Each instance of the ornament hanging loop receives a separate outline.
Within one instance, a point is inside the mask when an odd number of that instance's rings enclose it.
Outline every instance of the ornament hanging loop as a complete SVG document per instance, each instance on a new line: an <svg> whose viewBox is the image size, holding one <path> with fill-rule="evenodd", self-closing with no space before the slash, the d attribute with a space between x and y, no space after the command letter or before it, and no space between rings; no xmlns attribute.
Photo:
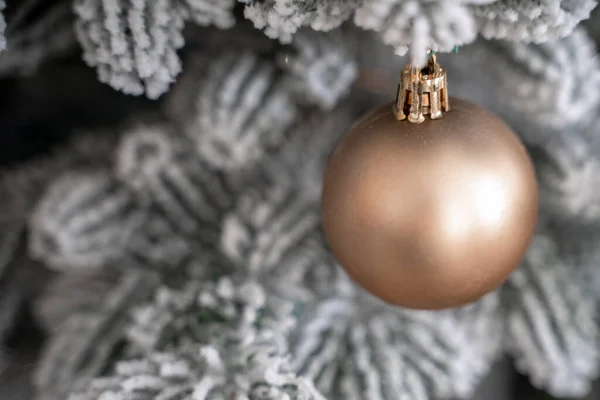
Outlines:
<svg viewBox="0 0 600 400"><path fill-rule="evenodd" d="M437 63L436 55L432 53L427 64L424 68L420 68L413 65L408 65L402 69L401 81L398 87L397 97L394 106L394 114L397 120L403 120L407 119L412 123L422 123L425 119L425 115L429 115L431 119L438 119L442 117L443 113L450 110L448 88L446 71Z"/></svg>

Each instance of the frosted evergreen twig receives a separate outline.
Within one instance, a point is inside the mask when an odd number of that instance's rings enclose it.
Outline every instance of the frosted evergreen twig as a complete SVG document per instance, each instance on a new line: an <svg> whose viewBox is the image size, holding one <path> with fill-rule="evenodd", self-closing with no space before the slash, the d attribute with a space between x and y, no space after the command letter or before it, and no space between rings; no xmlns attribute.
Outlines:
<svg viewBox="0 0 600 400"><path fill-rule="evenodd" d="M535 158L538 174L541 206L547 211L551 212L554 218L568 225L577 224L584 226L595 223L600 219L600 196L595 189L600 182L600 162L594 149L582 137L587 137L587 133L581 134L581 128L575 128L570 132L572 137L561 137L557 134L557 138L547 144L544 149L540 146L532 147L532 153ZM596 128L590 128L594 133Z"/></svg>
<svg viewBox="0 0 600 400"><path fill-rule="evenodd" d="M192 235L198 240L209 244L213 243L218 234L218 225L219 217L231 202L230 189L218 174L212 174L207 165L197 158L193 144L189 139L172 127L166 125L144 126L135 127L125 133L119 148L116 166L116 175L139 196L146 199L154 208L154 212L162 214L171 228L180 235Z"/></svg>
<svg viewBox="0 0 600 400"><path fill-rule="evenodd" d="M70 4L66 2L56 2L43 16L24 26L19 27L20 23L17 17L25 18L27 16L20 14L13 17L6 31L7 41L7 50L0 55L0 75L21 74L28 74L36 71L45 61L65 53L75 47L76 41L73 29L73 21ZM25 11L26 6L22 6L16 12ZM36 4L40 0L34 0L32 4Z"/></svg>
<svg viewBox="0 0 600 400"><path fill-rule="evenodd" d="M182 33L184 18L173 0L159 0L153 1L137 0L130 2L123 0L75 0L74 9L78 18L75 26L78 39L84 49L84 59L91 67L96 67L100 81L107 83L116 89L128 94L137 95L145 94L150 98L156 99L166 91L181 71L181 62L176 51L184 45Z"/></svg>
<svg viewBox="0 0 600 400"><path fill-rule="evenodd" d="M235 24L235 20L232 11L235 4L235 0L179 0L178 4L182 11L185 18L201 26L205 26L214 25L219 28L224 29L230 28Z"/></svg>
<svg viewBox="0 0 600 400"><path fill-rule="evenodd" d="M0 52L4 51L6 48L6 36L5 38L6 22L3 13L4 10L6 6L5 0L0 0Z"/></svg>
<svg viewBox="0 0 600 400"><path fill-rule="evenodd" d="M264 1L240 0L244 3L249 3L245 9L245 17L253 22L256 28L264 30L267 36L278 39L284 43L290 43L297 30L304 26L310 26L313 30L328 31L337 28L346 20L350 18L354 10L362 1L358 0L331 0L315 1L293 0L289 1L283 0L270 0Z"/></svg>
<svg viewBox="0 0 600 400"><path fill-rule="evenodd" d="M300 103L311 105L314 104L329 112L339 103L342 98L348 94L354 81L358 75L358 69L356 62L348 45L349 38L344 36L343 32L339 30L327 33L317 33L308 29L304 29L295 34L292 45L297 54L287 55L281 58L282 69L290 74L289 83L293 92Z"/></svg>
<svg viewBox="0 0 600 400"><path fill-rule="evenodd" d="M348 107L341 107L328 114L326 119L321 112L307 115L304 121L291 131L290 138L275 155L264 159L253 178L248 180L246 188L236 194L237 200L231 210L223 216L219 249L236 268L258 276L264 276L275 283L294 283L297 296L308 299L336 288L342 291L348 283L344 275L336 264L325 244L320 225L319 203L321 187L321 175L329 155L338 139L352 121L353 113Z"/></svg>
<svg viewBox="0 0 600 400"><path fill-rule="evenodd" d="M166 92L183 69L177 51L184 46L183 30L185 21L190 20L203 26L213 24L221 28L231 27L235 21L232 14L233 0L157 0L153 1L141 0L126 1L122 0L75 0L74 9L78 18L75 26L78 39L84 49L84 60L91 66L97 69L99 79L116 89L131 95L145 95L152 99L156 99Z"/></svg>
<svg viewBox="0 0 600 400"><path fill-rule="evenodd" d="M317 388L332 398L372 398L376 399L468 397L474 390L481 376L487 372L491 361L497 355L500 339L494 331L498 328L495 317L479 333L488 335L490 349L480 352L484 347L473 349L472 343L468 338L473 328L468 319L453 312L419 312L396 309L364 297L352 300L338 296L324 299L306 309L306 315L298 317L303 322L292 339L292 351L295 369L300 373L314 380Z"/></svg>
<svg viewBox="0 0 600 400"><path fill-rule="evenodd" d="M134 195L104 171L92 171L88 173L66 174L53 183L33 214L31 220L30 250L33 256L43 260L49 265L57 269L70 268L96 268L118 259L123 255L124 245L140 225L143 219L143 210Z"/></svg>
<svg viewBox="0 0 600 400"><path fill-rule="evenodd" d="M287 365L286 349L282 335L286 326L281 319L292 308L282 309L281 301L266 295L264 287L252 281L240 281L224 278L215 283L203 285L189 284L179 293L165 289L146 310L156 309L151 315L161 315L160 310L175 305L170 311L181 323L176 325L181 329L172 337L176 342L153 341L150 347L159 346L155 351L146 353L146 358L119 362L111 376L94 380L87 390L73 395L72 400L99 399L107 395L129 397L136 393L143 399L161 398L172 399L177 396L218 399L228 396L273 397L290 395L291 399L323 399L307 380L297 377ZM149 332L139 329L135 331L147 337ZM144 339L140 343L151 343Z"/></svg>
<svg viewBox="0 0 600 400"><path fill-rule="evenodd" d="M496 290L474 303L455 310L455 317L458 323L464 330L469 342L468 348L462 354L465 359L465 363L456 362L455 376L451 378L455 382L454 391L460 394L472 394L473 390L481 383L481 378L489 373L494 362L504 355L504 345L506 338L506 329L504 319L504 306L500 290ZM470 373L462 369L465 365L470 365Z"/></svg>
<svg viewBox="0 0 600 400"><path fill-rule="evenodd" d="M511 107L505 107L505 112L511 112L510 117L519 113L520 120L527 120L538 125L540 132L543 128L566 129L575 125L582 125L594 118L596 109L600 103L600 61L593 42L582 28L578 28L569 36L560 40L554 40L539 45L499 42L487 43L489 51L503 56L493 68L499 79L506 79L495 97L512 96ZM532 144L536 139L542 141L544 137L533 137L542 133L537 131L525 139ZM542 101L530 101L538 98ZM524 129L523 135L528 135Z"/></svg>
<svg viewBox="0 0 600 400"><path fill-rule="evenodd" d="M404 55L410 50L411 62L417 65L423 65L426 61L428 47L436 51L450 52L455 46L468 44L476 38L477 34L476 24L472 16L469 6L470 1L456 0L446 1L392 0L373 0L365 2L357 10L354 19L355 23L361 27L379 32L384 43L393 46L397 54Z"/></svg>
<svg viewBox="0 0 600 400"><path fill-rule="evenodd" d="M188 71L169 96L167 110L171 119L179 123L184 133L195 143L198 154L209 168L215 168L231 176L243 170L248 171L262 158L281 147L300 118L308 116L302 106L317 106L330 111L349 90L356 75L356 65L347 48L340 43L341 32L330 38L324 35L302 32L292 46L292 51L283 50L275 54L280 66L274 67L259 55L245 50L219 52L208 59L193 59ZM202 77L199 85L193 78Z"/></svg>
<svg viewBox="0 0 600 400"><path fill-rule="evenodd" d="M191 274L199 278L210 272L200 264L217 258L213 249L218 241L220 229L219 221L225 211L231 207L233 195L230 183L219 171L213 171L199 158L190 139L182 134L174 127L164 123L139 123L125 130L118 148L114 171L117 179L140 199L143 205L145 218L136 233L126 244L125 255L139 267L166 273Z"/></svg>
<svg viewBox="0 0 600 400"><path fill-rule="evenodd" d="M36 301L46 285L50 274L42 264L32 260L27 253L26 233L29 214L49 184L55 176L70 167L75 168L106 163L112 150L110 137L90 137L83 134L60 150L44 158L23 165L16 169L3 170L0 175L0 204L3 210L0 220L1 231L0 240L0 308L17 312L20 302L29 303ZM7 323L13 324L8 318Z"/></svg>
<svg viewBox="0 0 600 400"><path fill-rule="evenodd" d="M567 0L537 1L525 1L521 3L516 3L510 0L498 0L487 5L473 7L473 12L477 20L479 32L487 39L507 39L515 41L529 41L538 43L562 38L570 34L581 21L589 18L591 11L598 3L594 0L579 0L571 1Z"/></svg>
<svg viewBox="0 0 600 400"><path fill-rule="evenodd" d="M0 202L3 208L7 210L6 215L14 219L27 220L31 212L49 185L59 175L70 169L78 169L101 168L109 166L114 153L115 145L114 136L106 132L95 134L89 134L83 131L62 148L38 160L33 161L16 168L10 168L0 172Z"/></svg>
<svg viewBox="0 0 600 400"><path fill-rule="evenodd" d="M183 129L195 144L200 157L213 167L228 170L246 168L255 163L268 151L280 146L288 130L298 117L298 109L284 81L277 77L275 68L251 52L245 51L243 53L227 52L213 59L205 77L197 90L197 96L194 102L196 111Z"/></svg>
<svg viewBox="0 0 600 400"><path fill-rule="evenodd" d="M93 312L102 307L102 302L106 300L106 293L110 292L118 283L121 273L114 270L100 269L89 270L79 269L57 274L48 285L34 304L34 314L44 329L52 335L58 334L71 316Z"/></svg>
<svg viewBox="0 0 600 400"><path fill-rule="evenodd" d="M127 270L110 290L104 293L103 299L90 309L80 313L71 315L51 338L40 359L34 378L39 400L50 400L63 397L73 390L79 390L87 385L91 379L99 374L112 362L112 357L119 357L115 353L124 338L129 309L136 304L148 298L157 284L156 276Z"/></svg>
<svg viewBox="0 0 600 400"><path fill-rule="evenodd" d="M583 281L573 274L561 255L557 253L557 246L548 236L539 234L535 239L523 265L512 275L506 288L512 301L508 306L507 318L509 337L509 349L516 358L516 366L522 371L528 373L533 384L548 391L553 395L559 397L584 395L589 389L590 380L598 376L598 363L600 356L598 349L598 328L595 319L595 302L587 296Z"/></svg>
<svg viewBox="0 0 600 400"><path fill-rule="evenodd" d="M317 109L303 115L302 123L295 125L285 143L274 156L266 158L261 164L264 171L283 171L290 176L288 179L295 181L298 187L302 187L303 195L319 202L322 188L322 176L331 155L340 139L363 112L362 108L355 106L354 96L338 105L335 109L325 112Z"/></svg>
<svg viewBox="0 0 600 400"><path fill-rule="evenodd" d="M195 352L190 351L176 351L156 353L145 358L119 361L114 369L114 373L111 377L98 378L91 382L85 390L81 390L70 395L67 400L99 400L103 398L135 398L141 400L149 400L159 398L166 400L188 399L198 396L201 392L193 390L195 386L201 385L198 389L203 389L207 384L201 380L204 367L202 360L198 357L199 350Z"/></svg>
<svg viewBox="0 0 600 400"><path fill-rule="evenodd" d="M342 1L338 0L305 1L301 0L277 0L259 1L243 0L246 5L245 16L270 37L289 43L300 27L310 26L313 30L327 31L337 27L343 22L353 17L355 25L378 32L384 42L394 47L398 54L404 54L410 50L412 62L422 65L426 60L426 48L438 51L451 51L458 45L470 44L480 33L489 38L539 42L560 38L569 35L578 23L587 18L596 4L595 0L578 0L574 2L555 0L541 2L533 0L518 2L507 0L453 0L449 1L397 0Z"/></svg>

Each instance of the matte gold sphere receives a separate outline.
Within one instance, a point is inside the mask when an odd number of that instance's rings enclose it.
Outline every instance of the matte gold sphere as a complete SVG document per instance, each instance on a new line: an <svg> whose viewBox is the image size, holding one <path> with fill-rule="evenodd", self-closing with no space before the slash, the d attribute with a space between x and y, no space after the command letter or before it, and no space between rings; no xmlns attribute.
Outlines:
<svg viewBox="0 0 600 400"><path fill-rule="evenodd" d="M522 260L533 235L538 216L538 192L533 166L524 147L515 134L498 118L482 108L460 100L451 99L452 109L437 120L428 119L420 124L395 120L392 104L381 107L360 120L343 138L332 156L325 174L322 201L323 228L331 250L350 277L372 294L391 304L417 309L440 309L459 306L474 301L501 285Z"/></svg>

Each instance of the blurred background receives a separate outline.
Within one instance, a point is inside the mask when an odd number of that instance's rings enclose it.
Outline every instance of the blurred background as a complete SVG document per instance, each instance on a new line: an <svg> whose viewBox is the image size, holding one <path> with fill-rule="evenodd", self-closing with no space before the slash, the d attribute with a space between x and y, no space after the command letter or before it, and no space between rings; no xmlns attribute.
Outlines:
<svg viewBox="0 0 600 400"><path fill-rule="evenodd" d="M22 68L26 63L16 64L23 70L15 74L10 62L0 56L0 164L3 178L9 177L22 167L60 150L73 136L78 134L115 135L116 128L129 120L132 115L160 113L163 100L153 101L140 97L126 96L99 82L95 71L84 64L80 49L65 36L65 47L59 51L44 54L39 64L32 58L31 69ZM31 400L30 373L36 362L36 357L45 339L45 333L34 322L28 301L18 302L16 323L10 325L0 346L0 400ZM406 60L392 55L390 49L384 46L379 47L369 40L368 45L359 45L362 79L354 89L362 100L364 110L384 100L390 100L395 95L395 87L390 85ZM484 382L474 400L543 400L553 398L534 389L525 378L516 372L509 361L503 360L493 370L492 374ZM19 277L35 294L51 274L40 265L29 268L30 274ZM4 282L12 279L10 262L16 262L11 249L0 248L0 298L8 293L2 291ZM35 44L22 41L23 48L30 51L26 57L33 57L44 50L34 50ZM596 385L593 392L584 399L600 399L600 385ZM40 15L36 14L21 22L24 26L34 23ZM586 29L599 31L600 27L597 23L587 23ZM0 321L12 311L0 308ZM21 0L8 1L7 10L15 9L10 5ZM461 54L469 54L469 46L460 49ZM458 92L462 91L460 83L453 84ZM9 208L2 208L0 203L0 214L5 213ZM0 215L2 220L11 219L6 215ZM62 26L58 23L48 25L57 27ZM8 30L8 40L13 31ZM19 30L14 28L16 37ZM14 18L9 14L7 20Z"/></svg>

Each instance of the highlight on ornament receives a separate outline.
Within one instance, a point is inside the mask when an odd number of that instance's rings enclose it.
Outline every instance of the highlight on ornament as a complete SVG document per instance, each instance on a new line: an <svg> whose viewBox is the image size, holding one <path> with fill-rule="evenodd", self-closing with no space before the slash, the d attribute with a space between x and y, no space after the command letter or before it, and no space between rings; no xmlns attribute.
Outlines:
<svg viewBox="0 0 600 400"><path fill-rule="evenodd" d="M441 309L460 306L475 301L499 287L522 261L535 231L538 217L538 189L533 165L521 141L504 122L488 111L470 102L449 97L447 73L437 62L436 54L432 53L424 68L408 65L403 69L395 101L378 108L359 120L342 139L331 156L324 175L322 197L322 220L324 233L332 253L351 278L370 293L391 304L412 309Z"/></svg>

